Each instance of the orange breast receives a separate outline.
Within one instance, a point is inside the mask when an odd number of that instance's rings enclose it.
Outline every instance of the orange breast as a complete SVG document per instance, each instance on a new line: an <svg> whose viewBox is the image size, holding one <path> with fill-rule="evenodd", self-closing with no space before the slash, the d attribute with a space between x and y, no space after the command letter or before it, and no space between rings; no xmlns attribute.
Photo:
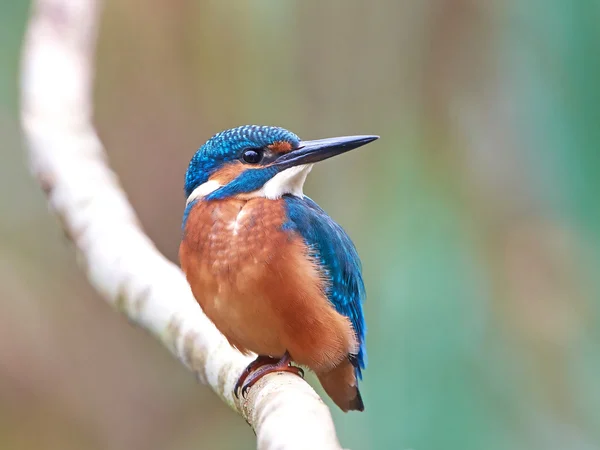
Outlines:
<svg viewBox="0 0 600 450"><path fill-rule="evenodd" d="M317 371L328 370L343 360L356 346L356 340L349 320L335 311L324 294L324 281L318 267L310 257L306 246L299 235L282 229L286 216L284 201L255 198L247 201L232 199L196 203L189 213L180 250L180 260L195 297L204 311L233 346L244 352L251 351L262 355L281 356L287 350L295 361Z"/></svg>

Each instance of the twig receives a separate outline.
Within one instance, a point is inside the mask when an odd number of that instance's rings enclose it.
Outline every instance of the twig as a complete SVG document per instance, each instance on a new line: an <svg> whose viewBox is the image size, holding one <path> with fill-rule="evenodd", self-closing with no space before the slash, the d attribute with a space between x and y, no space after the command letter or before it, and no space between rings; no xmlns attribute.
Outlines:
<svg viewBox="0 0 600 450"><path fill-rule="evenodd" d="M106 164L105 152L92 124L92 90L96 33L100 6L97 0L38 0L34 3L23 50L22 83L22 121L29 149L31 170L47 194L50 207L58 216L67 235L75 245L83 267L90 281L103 297L135 323L152 332L170 351L228 404L243 416L257 433L258 449L340 449L329 410L312 388L298 377L288 374L268 375L252 388L247 399L239 401L232 396L234 383L250 359L233 350L198 306L180 269L161 255L143 231L115 175Z"/></svg>

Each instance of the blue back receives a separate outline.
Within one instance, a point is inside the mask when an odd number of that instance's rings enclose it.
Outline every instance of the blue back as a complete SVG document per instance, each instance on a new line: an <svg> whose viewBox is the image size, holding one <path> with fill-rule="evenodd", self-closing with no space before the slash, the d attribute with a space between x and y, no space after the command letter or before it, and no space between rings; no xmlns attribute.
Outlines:
<svg viewBox="0 0 600 450"><path fill-rule="evenodd" d="M365 296L365 290L362 277L360 260L354 244L342 228L336 223L313 201L307 197L301 198L290 195L283 196L286 203L288 220L284 225L284 229L291 230L298 232L312 251L315 258L320 264L326 276L330 280L326 293L328 298L338 312L348 317L351 321L358 339L360 347L357 356L350 355L350 360L356 369L357 378L362 379L362 371L366 366L366 353L365 342L366 326L363 314L362 306Z"/></svg>

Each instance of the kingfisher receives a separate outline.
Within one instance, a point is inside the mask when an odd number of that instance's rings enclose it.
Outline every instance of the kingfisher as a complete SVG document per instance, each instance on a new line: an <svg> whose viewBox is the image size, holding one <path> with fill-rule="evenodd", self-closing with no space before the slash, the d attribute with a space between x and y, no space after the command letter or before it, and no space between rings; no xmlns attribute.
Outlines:
<svg viewBox="0 0 600 450"><path fill-rule="evenodd" d="M363 308L365 293L360 260L356 248L346 232L313 201L303 193L303 185L313 164L362 146L379 138L373 135L350 136L304 141L292 132L279 127L247 125L220 132L209 139L192 157L185 176L185 192L187 200L182 223L182 237L179 253L180 263L195 298L204 312L234 348L245 354L256 353L257 357L240 376L234 390L235 396L242 395L264 375L275 372L290 372L303 376L302 366L314 371L327 394L344 411L365 410L358 383L366 366L365 323Z"/></svg>

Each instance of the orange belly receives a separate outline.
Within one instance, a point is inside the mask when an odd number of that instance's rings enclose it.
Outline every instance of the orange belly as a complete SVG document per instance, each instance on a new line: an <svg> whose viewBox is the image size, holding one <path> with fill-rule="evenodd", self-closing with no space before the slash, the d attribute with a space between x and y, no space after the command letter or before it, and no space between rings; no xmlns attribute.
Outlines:
<svg viewBox="0 0 600 450"><path fill-rule="evenodd" d="M318 372L330 370L344 360L349 353L356 351L356 340L350 321L337 312L325 296L323 275L308 253L308 249L299 235L281 229L286 217L284 201L257 198L246 201L233 199L197 203L189 213L180 250L181 264L195 297L206 314L233 345L241 351L280 357L287 350L295 362L309 367Z"/></svg>

